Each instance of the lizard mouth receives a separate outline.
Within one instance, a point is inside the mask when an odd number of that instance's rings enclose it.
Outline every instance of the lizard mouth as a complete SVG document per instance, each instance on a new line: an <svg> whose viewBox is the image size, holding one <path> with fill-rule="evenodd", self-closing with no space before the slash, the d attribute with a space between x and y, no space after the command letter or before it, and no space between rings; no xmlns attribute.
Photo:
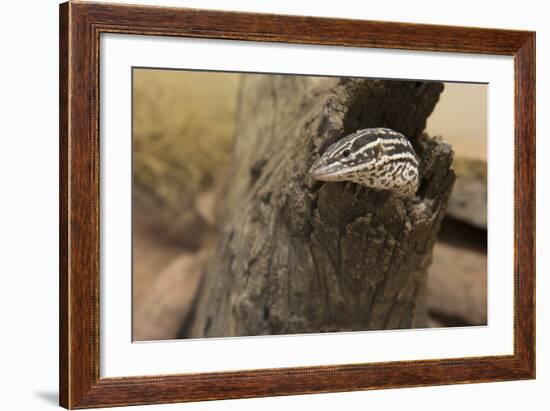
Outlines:
<svg viewBox="0 0 550 411"><path fill-rule="evenodd" d="M312 166L309 171L309 174L313 179L323 181L334 181L338 178L334 174L334 165L323 165L318 159Z"/></svg>

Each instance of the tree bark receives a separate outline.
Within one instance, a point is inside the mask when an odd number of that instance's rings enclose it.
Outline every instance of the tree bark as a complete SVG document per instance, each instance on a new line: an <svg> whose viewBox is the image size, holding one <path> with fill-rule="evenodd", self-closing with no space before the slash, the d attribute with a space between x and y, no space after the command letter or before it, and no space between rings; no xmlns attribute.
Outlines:
<svg viewBox="0 0 550 411"><path fill-rule="evenodd" d="M284 76L247 75L243 78L238 114L233 167L221 212L223 225L215 255L206 268L193 311L182 331L184 337L210 337L389 329L426 326L426 272L431 260L432 250L454 181L454 173L451 167L453 152L449 145L421 134L443 88L442 83ZM330 144L355 130L368 127L389 127L409 137L421 159L421 185L416 198L405 200L352 183L323 183L312 180L307 174L310 166Z"/></svg>

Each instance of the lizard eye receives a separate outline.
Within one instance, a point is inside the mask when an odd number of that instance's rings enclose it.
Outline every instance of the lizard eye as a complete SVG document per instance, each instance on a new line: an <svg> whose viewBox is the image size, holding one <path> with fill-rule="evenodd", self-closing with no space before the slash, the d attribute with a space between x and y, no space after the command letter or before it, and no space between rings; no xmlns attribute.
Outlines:
<svg viewBox="0 0 550 411"><path fill-rule="evenodd" d="M351 151L348 149L344 150L342 153L343 157L347 158L351 155Z"/></svg>

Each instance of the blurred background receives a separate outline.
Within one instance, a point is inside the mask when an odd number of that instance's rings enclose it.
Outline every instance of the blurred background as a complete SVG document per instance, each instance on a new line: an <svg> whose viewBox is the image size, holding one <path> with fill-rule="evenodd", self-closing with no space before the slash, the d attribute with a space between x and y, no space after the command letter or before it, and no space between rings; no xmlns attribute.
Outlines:
<svg viewBox="0 0 550 411"><path fill-rule="evenodd" d="M182 322L188 313L199 282L203 266L214 248L220 217L216 213L216 204L225 189L225 178L230 166L240 74L150 69L133 69L133 339L138 340L174 339ZM487 86L479 84L445 83L445 89L435 110L428 120L426 131L430 136L440 136L454 147L455 155L454 166L457 178L429 270L429 326L435 327L485 325L487 321L487 111Z"/></svg>

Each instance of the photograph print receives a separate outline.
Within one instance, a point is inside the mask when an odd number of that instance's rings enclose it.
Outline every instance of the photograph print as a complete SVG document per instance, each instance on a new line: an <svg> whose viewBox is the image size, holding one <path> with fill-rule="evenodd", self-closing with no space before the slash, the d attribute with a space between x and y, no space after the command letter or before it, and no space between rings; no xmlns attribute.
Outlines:
<svg viewBox="0 0 550 411"><path fill-rule="evenodd" d="M133 278L132 328L134 341L373 331L407 329L487 326L487 84L435 81L202 71L133 67L132 72L132 216Z"/></svg>

